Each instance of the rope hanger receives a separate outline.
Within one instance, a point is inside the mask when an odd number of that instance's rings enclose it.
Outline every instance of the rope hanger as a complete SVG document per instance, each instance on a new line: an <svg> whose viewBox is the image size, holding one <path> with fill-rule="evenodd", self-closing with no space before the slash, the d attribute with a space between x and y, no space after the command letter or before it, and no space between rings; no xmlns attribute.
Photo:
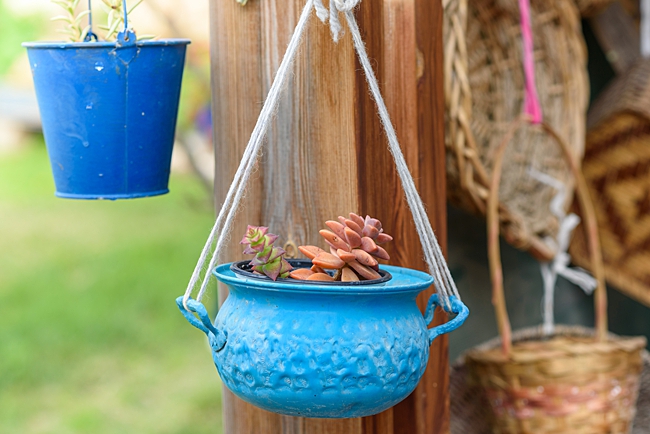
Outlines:
<svg viewBox="0 0 650 434"><path fill-rule="evenodd" d="M288 79L292 75L290 71L313 8L320 20L325 24L328 20L333 40L338 43L343 31L338 14L343 13L353 40L354 47L365 74L370 92L377 105L377 110L384 130L387 136L390 152L393 157L424 253L428 271L433 277L442 306L450 308L449 296L454 296L460 300L460 296L447 265L404 157L363 42L358 25L353 13L360 0L330 0L330 9L325 8L321 0L307 0L263 106L231 185L188 284L183 300L185 307L195 289L199 288L196 300L200 302L207 288L211 271L219 261L229 236L234 218L257 160L259 153L284 87ZM214 246L213 253L206 269L205 263Z"/></svg>

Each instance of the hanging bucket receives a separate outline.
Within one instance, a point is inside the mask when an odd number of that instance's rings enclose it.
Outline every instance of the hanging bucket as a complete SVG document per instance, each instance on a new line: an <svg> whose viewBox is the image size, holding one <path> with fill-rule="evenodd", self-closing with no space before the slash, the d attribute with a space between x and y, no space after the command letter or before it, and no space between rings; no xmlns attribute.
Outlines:
<svg viewBox="0 0 650 434"><path fill-rule="evenodd" d="M347 285L343 283L324 285L273 282L269 280L238 277L231 269L231 263L217 266L214 272L219 281L228 286L229 294L212 325L205 308L200 302L190 299L186 306L198 314L200 321L183 307L183 297L177 298L177 305L188 321L208 335L214 362L224 384L241 399L269 411L292 416L324 418L347 418L367 416L386 410L404 399L414 390L425 370L429 356L429 347L435 338L461 326L470 311L458 299L451 298L451 310L457 316L446 323L427 330L438 302L437 293L431 296L424 317L416 304L416 296L433 283L432 276L422 272L394 266L380 267L392 275L392 279L380 285Z"/></svg>
<svg viewBox="0 0 650 434"><path fill-rule="evenodd" d="M134 32L120 33L117 42L40 43L32 42L23 44L27 49L42 121L44 134L58 197L78 199L125 199L167 194L171 159L186 47L191 41L182 39L147 41L137 41Z"/></svg>

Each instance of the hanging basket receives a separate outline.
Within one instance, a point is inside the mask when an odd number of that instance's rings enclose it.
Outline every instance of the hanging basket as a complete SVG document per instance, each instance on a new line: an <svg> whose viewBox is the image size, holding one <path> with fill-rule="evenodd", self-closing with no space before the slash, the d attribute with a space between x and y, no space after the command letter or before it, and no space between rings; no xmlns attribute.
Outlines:
<svg viewBox="0 0 650 434"><path fill-rule="evenodd" d="M650 145L650 60L642 59L623 75L619 77L597 98L589 112L589 129L583 169L595 206L599 234L603 243L605 271L607 280L628 295L645 304L650 305L650 241ZM584 237L578 234L573 241L571 252L579 266L590 267L583 259L586 246Z"/></svg>
<svg viewBox="0 0 650 434"><path fill-rule="evenodd" d="M450 380L451 434L493 434L491 427L485 422L493 417L490 403L484 395L480 393L476 383L468 384L466 358L463 354L451 367ZM637 390L626 369L630 372L638 372L637 356L622 348L617 351L624 356L617 360L611 359L613 363L621 363L620 376L616 381L620 389L613 388L615 398L622 396L631 401L637 400L638 410L633 418L633 427L632 434L647 434L650 430L650 412L646 411L650 403L650 354L646 351L642 351L642 373L638 390L638 399L636 398ZM579 339L593 339L595 330L576 326L556 326L554 336L568 340ZM536 327L517 331L513 335L513 343L545 340L542 328ZM629 431L630 419L626 417L624 423L610 430L604 425L598 432L624 433ZM475 348L487 351L500 348L501 343L499 339L495 338ZM601 366L600 360L585 360L586 371L593 373ZM601 391L600 396L601 402L610 402L610 407L616 407L622 401L604 397ZM621 420L614 409L602 414L604 418L608 417ZM581 431L567 426L554 432L580 433ZM630 412L634 408L626 405L617 407L622 412ZM588 354L574 354L574 357L590 358ZM619 338L609 333L610 340L615 341ZM597 369L593 369L589 362L596 362ZM531 427L530 432L543 432ZM576 401L576 395L566 398ZM531 365L533 369L539 367ZM512 417L511 422L516 421Z"/></svg>
<svg viewBox="0 0 650 434"><path fill-rule="evenodd" d="M452 297L452 312L457 316L447 323L427 330L438 302L437 294L431 295L425 316L421 314L415 301L418 294L433 283L432 277L426 273L394 266L381 266L393 277L389 281L376 284L357 282L318 284L302 282L274 282L269 279L245 278L234 273L229 263L217 267L214 272L217 279L228 287L229 295L212 324L203 305L193 300L187 302L188 309L199 314L200 321L183 307L183 296L177 299L178 307L189 322L208 335L214 361L223 383L236 395L245 401L269 411L292 416L324 418L347 418L367 416L386 410L404 399L414 390L425 370L429 355L429 346L438 335L454 330L463 323L469 312L461 302ZM292 266L312 265L297 261Z"/></svg>
<svg viewBox="0 0 650 434"><path fill-rule="evenodd" d="M329 12L320 0L307 0L281 62L239 166L184 295L177 299L177 305L187 320L208 335L215 365L225 385L241 399L264 409L285 415L321 418L349 418L373 415L389 408L406 398L417 386L427 365L430 345L437 336L454 330L464 322L470 312L462 303L403 155L353 11L359 1L329 2ZM236 275L229 264L220 265L213 271L220 283L228 287L228 295L213 324L200 300L206 289L209 276L203 277L196 301L190 297L206 265L209 271L218 263L237 210L283 88L291 74L290 69L310 17L314 12L323 22L328 20L334 41L338 41L342 28L338 16L343 16L379 115L423 251L429 274L400 267L372 265L392 276L389 280L359 283L305 284L254 278L241 275L242 267L235 264ZM360 216L350 213L351 221L339 217L346 225L324 237L338 258L342 277L347 266L359 271L354 265L361 245L370 246L368 252L382 252L373 240L383 229L377 220L372 229L353 221ZM281 254L266 241L261 241L261 228L248 226L252 236L269 259L277 260ZM424 317L416 304L417 295L434 284L435 275L436 294L430 296ZM435 308L440 305L451 316L448 322L428 330ZM313 263L318 264L323 255L335 256L324 251L313 256ZM244 237L242 243L252 247L251 238ZM376 278L376 274L359 272L363 277ZM324 269L331 268L332 262L322 261ZM276 262L283 271L285 264ZM389 259L380 253L377 258Z"/></svg>
<svg viewBox="0 0 650 434"><path fill-rule="evenodd" d="M522 68L522 53L519 15L503 11L495 0L451 0L445 7L445 82L448 197L452 203L468 211L485 215L489 186L489 176L494 163L494 151L512 121L518 117L522 108L525 78ZM581 156L584 148L585 118L589 88L586 70L586 53L581 31L579 14L572 0L532 1L531 9L537 89L545 119L569 144L572 154L577 158ZM516 135L506 155L500 192L500 210L501 232L508 242L519 249L528 251L538 259L549 260L554 256L554 248L546 244L546 237L556 238L559 223L548 207L554 195L553 189L540 183L529 175L529 167L547 174L567 185L567 207L570 203L574 182L566 172L561 153L550 138L535 128L522 128Z"/></svg>
<svg viewBox="0 0 650 434"><path fill-rule="evenodd" d="M148 41L137 41L134 32L122 32L116 42L32 42L22 44L27 48L47 147L58 197L77 199L124 199L167 194L172 151L186 47L189 41L180 39Z"/></svg>
<svg viewBox="0 0 650 434"><path fill-rule="evenodd" d="M469 351L466 356L470 384L478 385L492 408L492 428L495 433L523 433L538 434L563 432L568 433L627 433L633 419L641 365L641 353L646 344L646 339L642 337L613 339L607 336L606 299L599 243L593 209L584 179L569 148L548 124L541 124L541 131L558 144L577 183L578 196L589 241L589 253L599 285L595 294L596 338L569 335L539 336L512 344L509 322L503 296L503 280L498 242L497 191L504 151L515 132L526 120L522 117L512 125L495 154L495 169L492 179L492 192L488 207L488 239L490 266L494 291L493 296L502 343L501 348L480 348Z"/></svg>

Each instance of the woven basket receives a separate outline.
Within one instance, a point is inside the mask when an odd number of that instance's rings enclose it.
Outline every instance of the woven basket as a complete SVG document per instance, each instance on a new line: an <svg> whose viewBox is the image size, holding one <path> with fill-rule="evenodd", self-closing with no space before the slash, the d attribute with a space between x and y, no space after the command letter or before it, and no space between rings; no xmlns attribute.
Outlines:
<svg viewBox="0 0 650 434"><path fill-rule="evenodd" d="M625 74L619 77L599 96L589 113L589 128L583 171L593 198L603 247L606 279L624 292L650 307L650 60L642 60ZM585 240L582 235L574 237L571 252L578 264L588 267L584 260Z"/></svg>
<svg viewBox="0 0 650 434"><path fill-rule="evenodd" d="M464 354L451 365L450 382L451 434L492 434L493 430L486 422L493 417L490 403L477 385L468 383L468 369ZM650 354L646 351L642 351L643 371L639 382L637 406L638 410L634 419L632 434L650 434ZM610 385L610 396L619 397L626 393L629 400L634 401L637 388L628 379L628 375L622 374L618 384ZM565 336L569 339L580 338L593 338L594 330L575 326L555 326L555 336ZM543 339L542 327L536 327L518 331L513 336L513 342L537 340ZM476 349L487 351L500 347L501 342L498 337L476 347ZM633 372L638 369L636 356L622 360ZM604 426L598 433L625 433L629 428L623 427L620 431L609 430ZM619 337L609 334L610 340L616 341ZM632 411L631 407L626 407L623 411ZM621 387L621 384L630 384L627 388ZM612 402L610 406L616 406L618 402ZM567 432L560 429L556 432Z"/></svg>
<svg viewBox="0 0 650 434"><path fill-rule="evenodd" d="M504 12L494 0L451 0L446 3L444 24L445 44L445 81L448 196L452 203L472 212L485 214L489 180L487 175L492 171L494 149L510 124L521 112L524 94L524 82L519 15ZM586 55L577 8L572 0L533 1L531 13L533 32L536 81L545 120L567 140L575 157L581 157L584 149L585 117L588 94L588 81L586 73ZM529 175L528 169L532 167L562 181L572 193L572 181L565 168L560 151L547 136L534 129L525 128L518 132L512 147L508 149L500 193L501 232L509 243L520 249L529 251L537 258L547 260L554 256L554 250L543 241L547 236L555 237L558 228L556 219L549 210L549 204L555 193L553 189L540 183Z"/></svg>
<svg viewBox="0 0 650 434"><path fill-rule="evenodd" d="M495 153L495 161L488 206L488 243L491 274L494 292L493 296L502 343L502 348L481 348L467 352L466 360L471 384L479 385L492 409L492 428L495 433L555 434L560 433L592 434L599 433L627 433L633 420L641 363L641 352L646 343L645 338L607 338L606 297L603 268L594 213L585 182L580 172L577 161L571 154L568 146L549 125L541 124L541 130L558 143L576 181L578 196L589 244L589 256L594 266L594 274L598 282L595 307L597 338L559 335L516 342L513 346L503 292L503 279L498 240L497 203L498 186L505 147L525 121L523 117L511 126Z"/></svg>

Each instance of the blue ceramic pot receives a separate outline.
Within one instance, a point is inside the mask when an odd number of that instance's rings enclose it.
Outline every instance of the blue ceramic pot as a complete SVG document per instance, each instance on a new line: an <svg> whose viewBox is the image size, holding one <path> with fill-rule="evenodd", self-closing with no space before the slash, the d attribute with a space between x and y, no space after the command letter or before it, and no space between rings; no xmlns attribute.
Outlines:
<svg viewBox="0 0 650 434"><path fill-rule="evenodd" d="M238 397L265 410L293 416L327 418L345 418L366 416L378 413L400 402L414 390L425 370L429 356L429 346L437 336L455 329L463 323L470 311L458 300L452 299L452 310L457 316L445 324L427 330L438 302L437 294L431 297L424 317L416 304L416 296L432 284L433 279L426 273L393 266L381 267L392 274L392 279L381 286L312 285L274 282L236 277L228 263L217 267L214 273L220 282L228 286L229 295L219 312L213 326L203 304L190 299L187 304L189 309L198 314L198 319L183 307L182 296L177 299L178 307L189 322L207 334L216 367L225 385Z"/></svg>
<svg viewBox="0 0 650 434"><path fill-rule="evenodd" d="M56 196L79 199L115 199L134 198L168 193L168 181L186 47L190 40L136 41L135 34L129 33L128 41L123 32L116 42L43 43L25 43L31 67L49 156L56 188Z"/></svg>

